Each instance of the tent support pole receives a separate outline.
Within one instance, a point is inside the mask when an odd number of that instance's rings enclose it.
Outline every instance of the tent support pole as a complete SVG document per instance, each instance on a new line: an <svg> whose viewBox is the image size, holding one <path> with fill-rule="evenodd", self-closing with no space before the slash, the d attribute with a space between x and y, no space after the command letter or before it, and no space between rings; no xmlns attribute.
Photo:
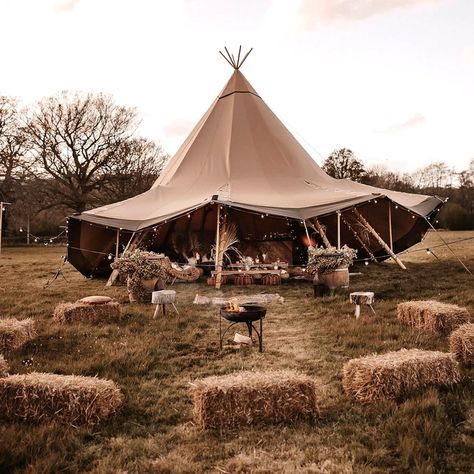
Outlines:
<svg viewBox="0 0 474 474"><path fill-rule="evenodd" d="M306 223L306 221L307 220L303 219L303 222L306 234L308 241L308 246L311 246L311 241L310 237Z"/></svg>
<svg viewBox="0 0 474 474"><path fill-rule="evenodd" d="M358 234L358 233L353 230L350 224L344 217L345 216L341 216L341 218L343 222L354 235L356 239L364 249L370 257L373 262L378 263L377 259L375 257L369 248Z"/></svg>
<svg viewBox="0 0 474 474"><path fill-rule="evenodd" d="M216 235L216 239L215 262L215 271L216 269L215 278L215 288L220 290L222 278L222 261L220 261L220 207L219 203L215 203L217 204L217 214Z"/></svg>
<svg viewBox="0 0 474 474"><path fill-rule="evenodd" d="M120 233L120 229L117 229L116 242L116 247L115 258L117 259L119 256L119 251Z"/></svg>
<svg viewBox="0 0 474 474"><path fill-rule="evenodd" d="M466 271L471 275L472 275L472 273L466 266L462 261L456 254L449 245L443 238L439 232L437 230L425 216L424 218L429 226L433 229L440 239L443 242L453 255L461 264Z"/></svg>
<svg viewBox="0 0 474 474"><path fill-rule="evenodd" d="M106 288L112 286L115 282L119 275L119 274L118 270L113 270L106 284ZM133 241L136 235L136 231L135 233L134 231L131 237L124 250L124 254L128 249L132 250L137 246L138 242L132 244L132 239ZM116 231L119 232L119 229ZM132 247L133 244L133 249Z"/></svg>
<svg viewBox="0 0 474 474"><path fill-rule="evenodd" d="M337 211L337 250L340 250L341 246L341 212L339 211Z"/></svg>
<svg viewBox="0 0 474 474"><path fill-rule="evenodd" d="M392 218L391 201L389 201L388 204L388 210L389 228L389 238L390 248L393 252L393 243L392 224Z"/></svg>
<svg viewBox="0 0 474 474"><path fill-rule="evenodd" d="M330 248L332 246L331 245L322 226L317 218L314 218L314 225L317 231L320 235L323 241L323 243L326 248Z"/></svg>
<svg viewBox="0 0 474 474"><path fill-rule="evenodd" d="M369 231L374 237L382 246L387 252L403 270L406 270L406 267L394 253L386 243L364 217L356 208L352 208L354 213L360 221Z"/></svg>

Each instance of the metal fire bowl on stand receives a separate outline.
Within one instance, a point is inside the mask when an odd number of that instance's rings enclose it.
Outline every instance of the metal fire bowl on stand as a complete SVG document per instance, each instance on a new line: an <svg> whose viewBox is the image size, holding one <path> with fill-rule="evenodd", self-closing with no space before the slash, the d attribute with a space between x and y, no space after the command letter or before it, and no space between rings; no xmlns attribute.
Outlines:
<svg viewBox="0 0 474 474"><path fill-rule="evenodd" d="M244 311L236 312L229 311L229 307L222 307L220 310L219 324L220 344L221 351L223 347L223 342L225 335L231 327L238 323L245 323L248 329L249 337L252 338L252 330L255 330L258 337L259 347L259 351L263 353L263 326L262 321L266 314L266 308L261 306L251 305L243 305ZM222 333L222 319L232 322ZM256 321L260 321L260 331L252 323Z"/></svg>
<svg viewBox="0 0 474 474"><path fill-rule="evenodd" d="M266 312L266 308L261 306L251 305L243 305L244 311L236 312L229 311L227 306L220 309L220 313L223 318L229 321L236 322L251 322L256 321L265 317Z"/></svg>

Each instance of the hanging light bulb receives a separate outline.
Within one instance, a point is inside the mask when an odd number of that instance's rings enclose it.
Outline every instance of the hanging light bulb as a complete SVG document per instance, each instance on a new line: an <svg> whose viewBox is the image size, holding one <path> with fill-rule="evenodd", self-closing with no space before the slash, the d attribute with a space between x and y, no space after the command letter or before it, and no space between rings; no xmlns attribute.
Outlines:
<svg viewBox="0 0 474 474"><path fill-rule="evenodd" d="M398 205L395 205L395 209L398 209Z"/></svg>
<svg viewBox="0 0 474 474"><path fill-rule="evenodd" d="M36 238L35 237L34 242L38 242L38 238Z"/></svg>
<svg viewBox="0 0 474 474"><path fill-rule="evenodd" d="M191 215L189 214L188 213L187 218L191 218Z"/></svg>
<svg viewBox="0 0 474 474"><path fill-rule="evenodd" d="M20 234L21 233L23 232L23 228L21 226L19 229Z"/></svg>
<svg viewBox="0 0 474 474"><path fill-rule="evenodd" d="M363 263L367 266L369 265L369 264L368 260L367 260Z"/></svg>
<svg viewBox="0 0 474 474"><path fill-rule="evenodd" d="M108 260L112 260L113 257L112 254L109 253L108 256Z"/></svg>

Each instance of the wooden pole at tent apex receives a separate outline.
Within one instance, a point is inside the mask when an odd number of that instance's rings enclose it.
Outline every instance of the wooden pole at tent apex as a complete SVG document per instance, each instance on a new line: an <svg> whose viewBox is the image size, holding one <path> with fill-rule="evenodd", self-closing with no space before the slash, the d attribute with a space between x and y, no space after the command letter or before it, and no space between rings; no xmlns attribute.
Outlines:
<svg viewBox="0 0 474 474"><path fill-rule="evenodd" d="M355 208L352 210L359 220L369 231L382 246L387 252L403 270L406 270L406 267L375 230L368 222L362 214Z"/></svg>

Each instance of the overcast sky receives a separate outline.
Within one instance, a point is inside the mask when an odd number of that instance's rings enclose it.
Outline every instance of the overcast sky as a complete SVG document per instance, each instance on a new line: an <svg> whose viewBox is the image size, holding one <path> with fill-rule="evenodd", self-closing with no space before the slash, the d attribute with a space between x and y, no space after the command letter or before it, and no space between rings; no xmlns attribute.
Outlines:
<svg viewBox="0 0 474 474"><path fill-rule="evenodd" d="M118 103L137 107L142 117L141 133L160 141L169 153L173 153L225 84L232 70L217 52L225 46L235 52L240 44L254 49L241 70L267 103L319 163L335 148L349 147L368 165L380 163L401 171L412 171L430 162L443 160L460 170L467 167L474 154L474 0L80 0L0 0L0 25L2 40L0 71L0 94L18 97L27 104L65 89L112 93Z"/></svg>

